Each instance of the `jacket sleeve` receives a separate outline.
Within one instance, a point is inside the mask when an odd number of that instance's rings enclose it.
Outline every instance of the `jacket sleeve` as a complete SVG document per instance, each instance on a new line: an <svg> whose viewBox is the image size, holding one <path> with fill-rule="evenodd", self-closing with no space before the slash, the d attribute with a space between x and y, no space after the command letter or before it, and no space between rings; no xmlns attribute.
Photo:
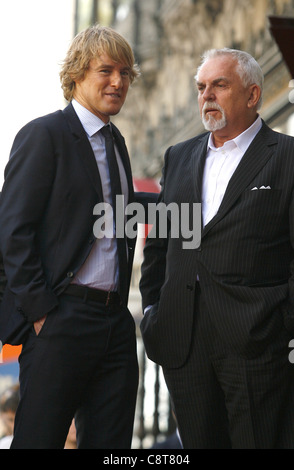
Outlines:
<svg viewBox="0 0 294 470"><path fill-rule="evenodd" d="M4 269L2 256L0 254L0 303L2 300L4 292L7 282L7 281Z"/></svg>
<svg viewBox="0 0 294 470"><path fill-rule="evenodd" d="M153 222L153 226L146 240L146 243L144 249L144 259L142 264L140 285L139 285L142 298L142 302L143 312L146 307L154 304L159 301L161 288L165 281L166 263L166 257L168 246L168 242L170 230L169 225L167 228L167 236L161 237L159 228L160 212L160 206L162 202L164 205L164 193L165 177L167 170L169 150L168 148L164 158L165 163L162 172L162 177L160 182L161 186L161 190L157 202L157 207L155 219Z"/></svg>
<svg viewBox="0 0 294 470"><path fill-rule="evenodd" d="M46 211L55 170L55 155L51 137L49 132L39 119L28 124L18 133L13 144L10 159L5 170L5 180L2 191L0 203L0 247L3 257L3 261L9 288L14 295L17 309L22 313L27 320L33 322L47 314L58 304L56 297L50 288L46 283L40 254L42 239L45 235L45 228L42 224L43 217Z"/></svg>

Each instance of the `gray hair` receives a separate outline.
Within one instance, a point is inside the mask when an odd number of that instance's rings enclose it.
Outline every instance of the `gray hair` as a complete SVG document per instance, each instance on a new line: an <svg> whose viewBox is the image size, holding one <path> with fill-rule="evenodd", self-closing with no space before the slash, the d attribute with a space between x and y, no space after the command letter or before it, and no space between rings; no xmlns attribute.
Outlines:
<svg viewBox="0 0 294 470"><path fill-rule="evenodd" d="M195 79L198 80L198 75L203 65L209 60L217 57L224 56L230 56L236 60L238 64L237 71L245 88L253 84L258 85L261 91L261 95L256 109L260 109L262 105L263 88L264 84L264 78L262 70L257 62L249 53L242 51L226 48L221 49L212 49L207 51L203 54L201 58L201 62L197 70L196 74Z"/></svg>

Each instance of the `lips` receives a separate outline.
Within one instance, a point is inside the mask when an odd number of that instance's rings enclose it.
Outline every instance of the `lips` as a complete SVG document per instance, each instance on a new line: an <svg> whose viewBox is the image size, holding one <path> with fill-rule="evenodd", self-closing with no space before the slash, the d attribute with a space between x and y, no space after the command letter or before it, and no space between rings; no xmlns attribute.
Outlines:
<svg viewBox="0 0 294 470"><path fill-rule="evenodd" d="M222 116L224 114L223 110L220 105L219 105L215 102L205 102L202 111L202 118L206 120L208 120L211 118L217 119L217 115L219 112Z"/></svg>
<svg viewBox="0 0 294 470"><path fill-rule="evenodd" d="M209 104L207 102L205 106L204 104L203 110L205 113L214 112L221 112L221 111L220 107L215 104Z"/></svg>
<svg viewBox="0 0 294 470"><path fill-rule="evenodd" d="M116 93L109 93L105 95L109 97L111 98L118 99L122 98L121 97L121 95Z"/></svg>
<svg viewBox="0 0 294 470"><path fill-rule="evenodd" d="M219 112L219 110L214 108L209 109L205 110L205 114L207 114L213 112Z"/></svg>

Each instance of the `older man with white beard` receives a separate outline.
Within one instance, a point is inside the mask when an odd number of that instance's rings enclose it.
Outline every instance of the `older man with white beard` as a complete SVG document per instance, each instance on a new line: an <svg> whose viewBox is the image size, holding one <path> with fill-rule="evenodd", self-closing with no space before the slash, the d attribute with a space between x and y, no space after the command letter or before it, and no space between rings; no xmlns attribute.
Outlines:
<svg viewBox="0 0 294 470"><path fill-rule="evenodd" d="M294 333L294 138L274 132L264 123L258 113L262 100L263 74L255 59L245 52L227 49L207 51L197 72L198 102L204 125L209 132L173 146L166 151L160 200L167 205L171 203L202 203L202 233L201 246L196 249L183 249L181 239L176 240L169 236L165 241L152 231L145 246L140 286L145 314L141 324L141 329L147 353L150 359L161 365L171 397L181 438L184 448L294 448L294 367L289 361L289 342Z"/></svg>

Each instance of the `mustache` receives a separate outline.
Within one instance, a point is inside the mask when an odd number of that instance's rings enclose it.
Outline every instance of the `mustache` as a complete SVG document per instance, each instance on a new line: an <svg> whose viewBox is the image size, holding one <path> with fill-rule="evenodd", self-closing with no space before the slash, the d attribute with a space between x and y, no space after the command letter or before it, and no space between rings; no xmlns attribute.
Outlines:
<svg viewBox="0 0 294 470"><path fill-rule="evenodd" d="M205 102L203 108L202 107L202 111L205 115L205 112L212 109L220 111L222 113L224 112L223 108L218 104L215 102Z"/></svg>

